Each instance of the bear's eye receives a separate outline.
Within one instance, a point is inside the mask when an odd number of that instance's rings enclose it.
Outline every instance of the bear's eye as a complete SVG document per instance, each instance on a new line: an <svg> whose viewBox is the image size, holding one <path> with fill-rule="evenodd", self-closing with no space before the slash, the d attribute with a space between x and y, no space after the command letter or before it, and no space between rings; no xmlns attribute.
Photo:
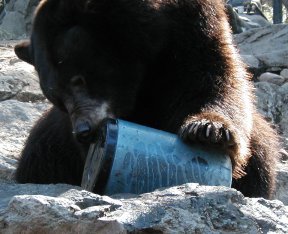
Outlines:
<svg viewBox="0 0 288 234"><path fill-rule="evenodd" d="M80 75L79 75L72 77L72 79L70 81L71 85L76 86L81 86L86 85L86 82L84 77Z"/></svg>

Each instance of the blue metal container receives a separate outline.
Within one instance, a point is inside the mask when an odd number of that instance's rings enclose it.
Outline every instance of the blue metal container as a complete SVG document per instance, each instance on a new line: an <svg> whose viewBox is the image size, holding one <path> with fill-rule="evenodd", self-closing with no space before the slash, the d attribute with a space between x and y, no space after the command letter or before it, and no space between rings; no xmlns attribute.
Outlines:
<svg viewBox="0 0 288 234"><path fill-rule="evenodd" d="M139 194L152 191L158 188L178 185L190 182L194 182L203 185L225 186L230 187L232 180L232 168L230 158L222 152L217 151L213 149L204 148L198 145L193 146L185 144L177 135L128 122L127 121L110 119L104 124L98 140L95 144L91 144L87 157L81 186L87 190L102 194L110 195L118 193L132 193Z"/></svg>

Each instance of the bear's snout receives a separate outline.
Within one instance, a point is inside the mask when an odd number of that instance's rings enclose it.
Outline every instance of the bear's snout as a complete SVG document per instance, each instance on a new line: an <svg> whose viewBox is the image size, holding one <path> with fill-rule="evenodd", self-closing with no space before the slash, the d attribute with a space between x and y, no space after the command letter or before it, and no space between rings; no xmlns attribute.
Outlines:
<svg viewBox="0 0 288 234"><path fill-rule="evenodd" d="M82 99L76 96L66 99L64 103L70 117L72 128L72 133L77 140L81 143L92 143L96 141L97 133L98 130L103 121L108 118L115 118L115 116L112 112L109 103L101 100L88 98Z"/></svg>
<svg viewBox="0 0 288 234"><path fill-rule="evenodd" d="M74 135L79 142L85 142L85 143L90 141L92 136L92 128L90 123L86 121L84 122L80 122L76 124L74 129L73 132Z"/></svg>

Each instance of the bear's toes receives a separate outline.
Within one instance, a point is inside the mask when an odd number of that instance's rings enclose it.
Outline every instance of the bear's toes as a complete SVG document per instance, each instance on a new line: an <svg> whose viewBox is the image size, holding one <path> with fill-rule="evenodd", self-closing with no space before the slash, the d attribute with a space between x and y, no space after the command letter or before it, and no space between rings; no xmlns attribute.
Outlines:
<svg viewBox="0 0 288 234"><path fill-rule="evenodd" d="M183 127L182 128L180 132L180 136L184 141L189 142L199 142L205 144L212 145L217 147L224 148L230 147L236 144L233 134L223 123L217 121L213 121L206 119L199 119L201 120L196 120L191 122Z"/></svg>

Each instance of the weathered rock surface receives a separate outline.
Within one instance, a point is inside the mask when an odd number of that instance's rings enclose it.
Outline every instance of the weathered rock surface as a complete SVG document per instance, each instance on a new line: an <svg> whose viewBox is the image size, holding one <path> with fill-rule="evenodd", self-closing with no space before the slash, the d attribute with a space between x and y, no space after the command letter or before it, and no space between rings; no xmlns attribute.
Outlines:
<svg viewBox="0 0 288 234"><path fill-rule="evenodd" d="M276 73L266 72L262 74L261 74L259 78L258 77L259 81L264 81L278 85L281 85L285 83L286 82L286 78L283 77L283 76L275 74Z"/></svg>
<svg viewBox="0 0 288 234"><path fill-rule="evenodd" d="M284 146L287 147L288 145L288 82L281 86L276 85L272 83L264 82L256 82L255 84L256 90L256 94L258 98L258 108L261 113L274 124L278 127L279 132L283 138L284 142Z"/></svg>
<svg viewBox="0 0 288 234"><path fill-rule="evenodd" d="M283 145L284 148L288 149L288 82L281 86L272 83L266 82L255 82L256 94L258 98L258 110L269 120L273 123L282 137ZM275 199L281 200L284 204L288 205L288 157L284 151L283 157L277 165L277 181L275 195Z"/></svg>
<svg viewBox="0 0 288 234"><path fill-rule="evenodd" d="M26 102L31 101L29 102L41 101L46 100L42 93L39 87L39 82L34 67L22 61L16 57L13 48L17 41L0 41L0 78L1 76L0 85L0 101L10 99L12 98L17 100Z"/></svg>
<svg viewBox="0 0 288 234"><path fill-rule="evenodd" d="M4 180L11 180L19 158L20 152L32 126L41 115L48 107L48 103L36 103L20 102L16 100L8 100L0 102L0 110L1 108L0 117L0 178L0 182Z"/></svg>
<svg viewBox="0 0 288 234"><path fill-rule="evenodd" d="M0 39L15 39L22 38L27 36L31 29L31 25L33 13L36 7L40 0L10 0L7 4L5 8L5 15L0 26Z"/></svg>
<svg viewBox="0 0 288 234"><path fill-rule="evenodd" d="M282 137L284 148L288 149L288 85L287 81L288 73L287 66L288 68L288 25L273 25L262 28L254 29L245 32L234 36L235 42L244 61L253 72L260 82L255 82L258 109L265 117L273 123ZM278 176L277 187L275 194L275 198L280 200L287 204L288 204L288 172L287 159L277 165ZM263 73L266 75L260 74L266 71L274 72L272 73Z"/></svg>
<svg viewBox="0 0 288 234"><path fill-rule="evenodd" d="M19 233L40 233L44 234L49 233L216 233L288 233L288 208L279 201L269 201L262 199L252 199L244 198L242 194L232 189L221 187L207 187L194 184L186 184L184 185L160 190L139 196L119 195L115 199L90 193L77 187L73 188L66 185L6 185L1 188L12 190L17 196L12 197L13 193L0 199L2 203L0 213L0 229L2 234ZM42 193L49 194L43 197Z"/></svg>
<svg viewBox="0 0 288 234"><path fill-rule="evenodd" d="M284 69L280 72L280 76L285 77L283 78L288 79L288 69Z"/></svg>
<svg viewBox="0 0 288 234"><path fill-rule="evenodd" d="M23 62L16 58L13 49L14 42L0 42L0 43L0 110L1 108L0 117L0 182L9 180L13 177L13 173L17 164L20 152L31 128L35 122L50 105L45 99L40 89L38 79L33 67Z"/></svg>
<svg viewBox="0 0 288 234"><path fill-rule="evenodd" d="M277 181L276 188L275 192L274 199L277 199L281 201L286 205L288 205L288 159L287 157L284 161L283 159L281 164L280 162L277 166Z"/></svg>
<svg viewBox="0 0 288 234"><path fill-rule="evenodd" d="M258 69L265 69L273 67L288 67L288 47L286 46L288 42L288 36L287 38L288 30L288 25L284 24L283 25L279 24L280 25L274 25L268 26L261 28L252 29L242 33L234 36L235 42L238 46L241 56L242 54L245 62L245 56L249 55L249 59L252 60L251 56L255 62L256 58L259 62ZM247 64L251 63L248 60ZM252 63L256 64L256 62Z"/></svg>

